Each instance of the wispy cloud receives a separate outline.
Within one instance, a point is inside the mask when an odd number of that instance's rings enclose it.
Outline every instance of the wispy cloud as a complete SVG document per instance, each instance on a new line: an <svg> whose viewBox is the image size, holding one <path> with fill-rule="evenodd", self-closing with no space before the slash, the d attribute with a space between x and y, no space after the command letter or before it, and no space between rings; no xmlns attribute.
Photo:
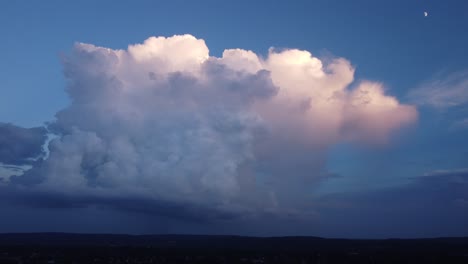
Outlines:
<svg viewBox="0 0 468 264"><path fill-rule="evenodd" d="M454 122L450 128L453 130L468 129L468 118L463 118L465 119L458 120Z"/></svg>
<svg viewBox="0 0 468 264"><path fill-rule="evenodd" d="M410 91L408 95L411 101L416 104L428 106L443 110L449 108L467 104L468 102L468 70L461 71L447 75L439 74L432 79L425 82L418 87Z"/></svg>
<svg viewBox="0 0 468 264"><path fill-rule="evenodd" d="M422 176L425 177L445 177L443 176L449 177L453 177L459 175L464 175L465 177L468 176L468 168L460 168L458 169L444 169L436 170L424 173Z"/></svg>
<svg viewBox="0 0 468 264"><path fill-rule="evenodd" d="M4 184L9 182L11 176L18 176L22 175L26 171L32 168L32 166L30 165L18 165L20 166L14 165L7 165L0 162L0 184L4 183Z"/></svg>

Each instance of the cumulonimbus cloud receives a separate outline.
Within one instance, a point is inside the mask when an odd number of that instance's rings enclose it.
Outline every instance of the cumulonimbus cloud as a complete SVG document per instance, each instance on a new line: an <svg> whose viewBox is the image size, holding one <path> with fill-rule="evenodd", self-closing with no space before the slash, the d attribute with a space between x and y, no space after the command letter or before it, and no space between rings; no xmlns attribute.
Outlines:
<svg viewBox="0 0 468 264"><path fill-rule="evenodd" d="M190 35L180 35L171 37L151 37L141 44L130 45L127 50L117 50L80 43L76 44L71 54L63 59L64 71L68 82L67 91L71 99L71 105L59 112L49 129L59 135L49 143L49 157L22 176L13 177L11 184L21 188L71 197L84 198L94 202L125 199L155 201L155 204L168 203L229 213L266 211L293 213L300 209L304 194L308 189L303 183L311 184L326 174L325 160L327 148L340 141L354 141L360 144L385 143L394 131L417 120L417 111L413 106L403 105L395 98L386 94L383 84L368 81L360 82L351 90L355 71L350 62L340 57L326 64L306 51L291 49L277 51L271 48L265 59L250 51L239 49L226 50L220 58L210 56L205 42Z"/></svg>

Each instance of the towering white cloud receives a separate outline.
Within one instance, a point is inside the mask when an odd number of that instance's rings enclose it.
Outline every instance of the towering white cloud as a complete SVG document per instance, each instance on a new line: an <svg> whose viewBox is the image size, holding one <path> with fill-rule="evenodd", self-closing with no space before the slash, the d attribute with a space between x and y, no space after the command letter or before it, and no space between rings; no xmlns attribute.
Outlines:
<svg viewBox="0 0 468 264"><path fill-rule="evenodd" d="M75 197L85 197L96 202L107 199L138 199L179 204L225 212L294 212L300 209L304 192L298 190L324 175L325 154L328 147L345 139L369 144L386 142L391 132L416 120L417 113L414 107L400 104L396 98L386 95L382 83L362 82L354 90L349 87L353 81L354 69L348 61L341 58L325 63L308 52L294 49L278 51L271 49L266 58L261 58L253 52L239 49L226 50L221 58L211 57L204 41L189 35L168 37L151 37L142 44L130 45L127 50L115 50L82 43L76 44L71 55L63 60L72 105L57 113L57 119L50 127L61 135L50 142L50 155L42 164L16 180L19 185L28 177L38 178L30 188Z"/></svg>

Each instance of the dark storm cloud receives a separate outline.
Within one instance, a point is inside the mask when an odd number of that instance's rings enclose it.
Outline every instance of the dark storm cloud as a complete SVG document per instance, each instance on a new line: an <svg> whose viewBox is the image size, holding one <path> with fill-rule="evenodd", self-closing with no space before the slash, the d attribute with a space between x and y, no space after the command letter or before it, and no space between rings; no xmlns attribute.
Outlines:
<svg viewBox="0 0 468 264"><path fill-rule="evenodd" d="M98 207L125 212L132 214L136 213L145 216L156 216L158 215L165 216L169 219L179 219L187 221L207 224L214 221L223 221L227 220L238 219L239 215L229 212L207 207L194 205L190 203L176 203L172 201L157 200L144 197L140 198L128 197L117 197L77 196L73 194L59 193L47 191L25 189L18 185L13 184L8 186L0 185L0 204L7 204L10 206L17 206L29 208L41 208L55 210L63 210L88 208L93 205L98 205ZM21 177L13 177L17 180Z"/></svg>
<svg viewBox="0 0 468 264"><path fill-rule="evenodd" d="M0 162L4 164L17 165L31 164L33 159L42 156L44 152L42 147L46 140L47 136L47 132L44 127L24 128L16 126L12 124L0 122Z"/></svg>

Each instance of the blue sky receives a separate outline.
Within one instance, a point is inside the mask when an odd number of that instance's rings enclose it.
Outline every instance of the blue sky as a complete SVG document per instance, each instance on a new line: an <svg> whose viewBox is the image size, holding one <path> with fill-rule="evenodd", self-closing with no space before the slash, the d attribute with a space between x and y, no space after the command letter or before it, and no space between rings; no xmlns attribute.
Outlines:
<svg viewBox="0 0 468 264"><path fill-rule="evenodd" d="M16 205L3 205L10 217L0 231L77 231L138 233L153 232L230 233L270 235L295 233L288 228L290 221L297 221L302 229L298 233L312 235L366 237L468 235L468 230L461 220L468 219L468 165L468 58L465 54L468 46L468 3L462 0L430 1L317 0L312 1L10 1L0 4L0 26L2 58L0 62L0 158L0 177L9 178L8 166L33 166L24 176L11 177L3 187L4 201L23 201ZM392 129L385 144L364 143L373 132L358 130L360 140L334 140L319 149L290 144L285 148L277 142L287 142L288 137L276 139L264 160L249 163L255 179L283 186L278 174L287 174L294 181L311 174L318 175L302 184L276 189L278 198L288 210L275 212L278 216L258 229L245 227L263 222L266 216L236 218L236 213L229 212L229 220L218 220L217 216L225 213L212 208L213 200L222 199L216 195L200 196L203 217L193 214L192 204L180 199L164 198L153 203L142 197L75 197L71 188L64 197L46 188L27 191L19 186L58 172L49 171L51 161L24 161L38 153L45 136L42 128L26 130L52 122L50 129L59 134L54 152L67 153L65 145L94 139L91 133L106 142L105 132L95 119L77 116L76 112L89 113L81 106L82 99L98 104L99 93L90 99L71 83L82 82L99 89L100 85L75 73L98 64L98 59L86 59L75 43L86 43L115 50L139 43L152 36L168 36L188 34L205 41L211 56L221 57L225 49L243 49L252 51L265 60L269 57L269 48L306 50L326 64L334 58L345 58L355 70L354 81L345 89L358 89L363 80L384 84L385 95L395 97L400 104L416 108L418 119ZM382 219L368 230L354 231L358 225L341 222L342 216L356 217L357 210L364 210L362 223L369 223L382 205L388 206L388 218L402 223L400 228L388 227L392 220ZM167 108L169 133L176 134L196 126ZM73 218L82 209L89 218L80 223L65 225L56 230L47 221L59 215L64 219ZM242 143L222 142L228 149L210 151L237 160L237 148L242 149ZM262 75L254 75L255 83L265 89L254 95L257 101L274 92ZM438 221L425 218L431 216L423 201L439 198L435 211L443 215ZM15 214L26 217L36 215L41 223L30 225L16 220ZM105 230L105 222L119 214L124 223ZM204 145L194 145L178 156L193 155L192 151L204 150ZM243 111L246 106L232 98L232 112ZM224 182L212 178L214 193L226 187ZM341 209L326 204L342 204L346 199L357 204ZM164 222L163 229L151 225L147 219ZM113 123L113 128L124 135L127 130ZM128 204L141 203L145 210L137 210ZM143 228L123 228L133 221ZM288 220L283 215L299 214L298 219ZM154 139L155 147L160 140L170 140L165 135ZM211 164L208 155L198 164ZM310 221L297 211L315 216ZM213 101L200 99L200 104L210 105ZM396 209L409 201L412 207ZM235 140L245 140L230 130ZM380 116L390 121L395 114ZM397 195L393 204L386 199ZM45 203L30 203L31 198ZM162 210L153 210L146 207L166 208ZM298 197L292 197L290 192L299 193ZM292 154L278 153L285 149ZM216 74L226 74L221 70L216 70ZM98 219L97 225L88 219ZM144 149L157 150L148 145ZM434 177L433 181L420 177ZM262 192L249 189L245 192ZM185 85L192 85L183 78ZM80 128L79 134L72 127ZM82 157L89 154L86 149ZM423 220L430 223L420 225Z"/></svg>

